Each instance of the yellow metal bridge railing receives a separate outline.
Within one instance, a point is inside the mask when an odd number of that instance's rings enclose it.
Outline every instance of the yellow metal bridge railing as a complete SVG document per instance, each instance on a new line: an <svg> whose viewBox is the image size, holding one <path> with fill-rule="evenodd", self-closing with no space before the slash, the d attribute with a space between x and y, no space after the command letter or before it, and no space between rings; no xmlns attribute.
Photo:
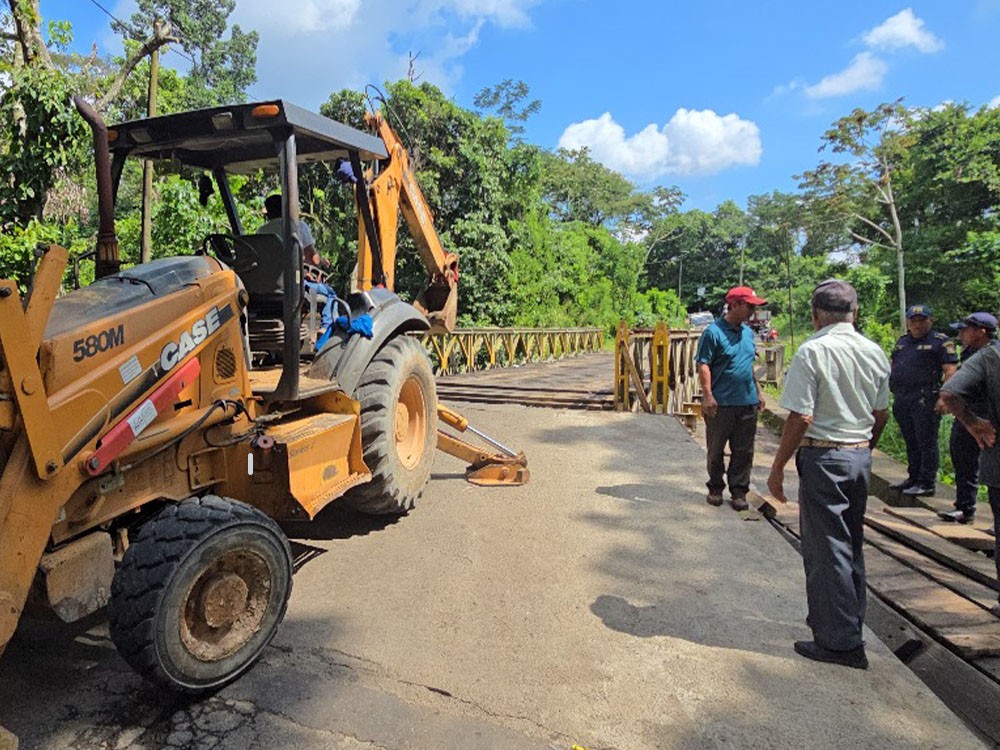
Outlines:
<svg viewBox="0 0 1000 750"><path fill-rule="evenodd" d="M443 375L512 365L524 362L546 361L587 352L601 351L603 345L604 328L476 328L472 329L456 329L450 333L423 333L420 340L434 361L437 374Z"/></svg>
<svg viewBox="0 0 1000 750"><path fill-rule="evenodd" d="M694 361L694 356L700 332L687 330L671 329L664 322L653 328L630 329L623 320L616 329L614 405L616 410L629 411L640 405L647 412L668 414L680 417L697 415L700 406L700 386Z"/></svg>
<svg viewBox="0 0 1000 750"><path fill-rule="evenodd" d="M623 320L616 329L614 407L618 411L630 411L641 407L645 412L669 414L684 419L690 427L700 414L701 388L694 358L701 331L682 329L670 329L664 322L653 328L630 329ZM784 367L784 347L779 345L769 346L758 345L758 354L762 362L755 374L761 382L780 386Z"/></svg>

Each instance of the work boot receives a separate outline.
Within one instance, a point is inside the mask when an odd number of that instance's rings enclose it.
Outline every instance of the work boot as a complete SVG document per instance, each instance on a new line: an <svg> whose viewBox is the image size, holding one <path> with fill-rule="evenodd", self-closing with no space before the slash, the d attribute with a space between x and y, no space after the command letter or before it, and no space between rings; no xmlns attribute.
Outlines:
<svg viewBox="0 0 1000 750"><path fill-rule="evenodd" d="M902 491L914 485L914 481L908 478L908 479L895 483L888 485L888 489L895 491Z"/></svg>
<svg viewBox="0 0 1000 750"><path fill-rule="evenodd" d="M723 505L724 499L721 493L717 493L709 492L706 498L706 502L710 505L717 507Z"/></svg>
<svg viewBox="0 0 1000 750"><path fill-rule="evenodd" d="M749 506L745 496L733 496L731 499L731 505L733 509L738 511L747 510Z"/></svg>
<svg viewBox="0 0 1000 750"><path fill-rule="evenodd" d="M795 652L809 659L859 669L868 669L868 660L863 645L851 650L843 651L830 650L818 645L813 641L795 641L794 646Z"/></svg>
<svg viewBox="0 0 1000 750"><path fill-rule="evenodd" d="M973 522L974 518L974 512L968 512L961 510L954 510L950 511L946 511L938 512L938 517L945 521L963 524L968 524Z"/></svg>
<svg viewBox="0 0 1000 750"><path fill-rule="evenodd" d="M937 492L934 484L915 483L901 491L901 495L908 497L920 497L933 496Z"/></svg>

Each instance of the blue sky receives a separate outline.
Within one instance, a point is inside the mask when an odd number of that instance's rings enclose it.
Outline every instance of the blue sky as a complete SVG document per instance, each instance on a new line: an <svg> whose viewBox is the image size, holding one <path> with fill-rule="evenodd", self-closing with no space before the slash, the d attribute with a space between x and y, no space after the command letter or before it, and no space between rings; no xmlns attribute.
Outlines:
<svg viewBox="0 0 1000 750"><path fill-rule="evenodd" d="M436 84L461 106L471 108L475 92L509 78L526 82L543 108L526 123L526 139L545 148L589 146L593 157L630 178L640 188L674 184L688 196L684 207L710 210L728 198L744 206L749 195L796 188L793 175L816 165L821 134L837 119L857 107L867 108L902 97L911 106L932 107L946 101L1000 105L1000 0L970 0L895 2L849 0L833 3L774 0L763 4L736 0L596 2L574 0L239 0L231 21L259 32L258 83L251 92L252 98L282 97L308 108L317 108L333 91L403 78L412 52L421 80ZM120 45L108 29L108 17L90 0L40 0L43 18L72 21L78 48L119 52ZM135 7L126 0L97 0L112 13L125 19ZM167 54L163 63L180 67L182 58Z"/></svg>

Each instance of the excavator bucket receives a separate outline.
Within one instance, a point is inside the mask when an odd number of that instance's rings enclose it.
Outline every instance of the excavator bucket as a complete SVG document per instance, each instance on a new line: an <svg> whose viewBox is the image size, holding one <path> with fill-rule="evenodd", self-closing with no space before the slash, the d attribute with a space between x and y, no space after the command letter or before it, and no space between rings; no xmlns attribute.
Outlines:
<svg viewBox="0 0 1000 750"><path fill-rule="evenodd" d="M457 285L442 281L433 283L419 294L413 304L420 312L426 316L431 326L430 331L434 333L445 333L453 331L456 325L457 309Z"/></svg>

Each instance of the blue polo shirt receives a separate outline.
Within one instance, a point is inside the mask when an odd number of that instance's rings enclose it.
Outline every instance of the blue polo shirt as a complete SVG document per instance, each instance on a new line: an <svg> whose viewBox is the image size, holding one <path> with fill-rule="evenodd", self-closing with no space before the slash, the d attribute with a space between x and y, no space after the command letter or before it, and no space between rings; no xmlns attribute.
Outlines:
<svg viewBox="0 0 1000 750"><path fill-rule="evenodd" d="M743 406L756 405L758 401L757 387L752 373L755 356L755 345L753 331L746 325L732 326L721 316L704 330L700 338L695 358L697 364L707 364L711 370L712 394L720 406Z"/></svg>

